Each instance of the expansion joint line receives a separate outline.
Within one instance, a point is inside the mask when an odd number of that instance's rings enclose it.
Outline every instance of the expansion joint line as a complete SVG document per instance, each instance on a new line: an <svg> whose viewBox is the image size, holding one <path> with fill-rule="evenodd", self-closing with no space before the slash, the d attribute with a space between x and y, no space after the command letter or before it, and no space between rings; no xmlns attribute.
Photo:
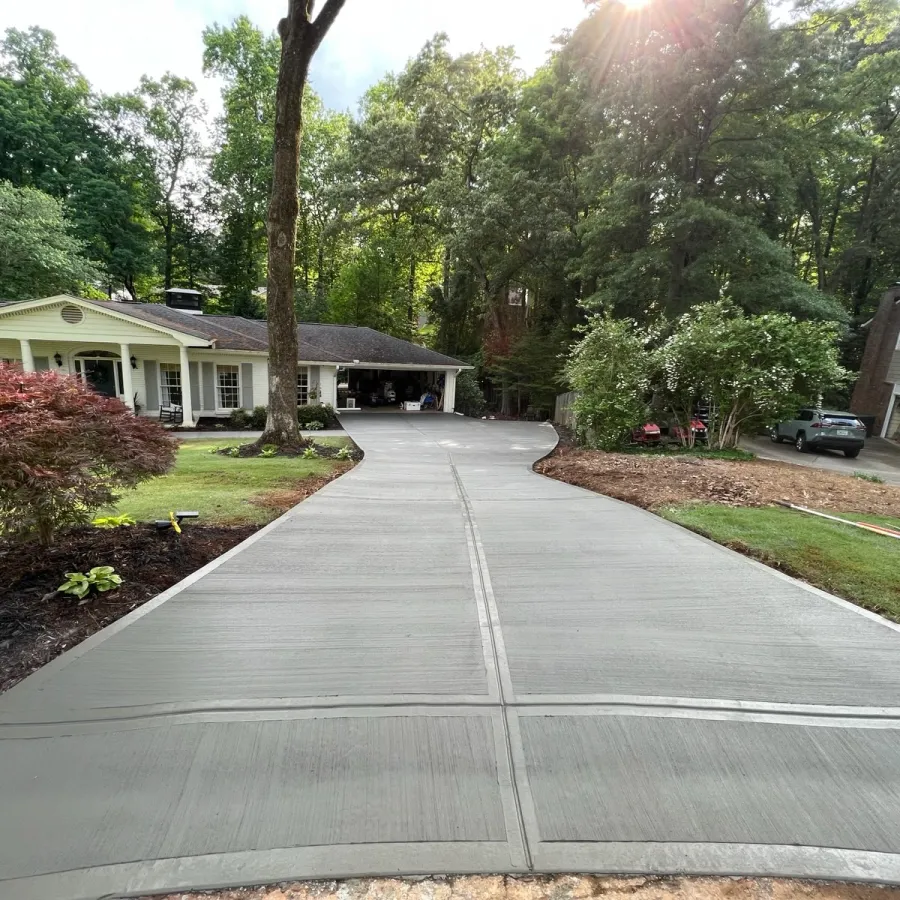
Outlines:
<svg viewBox="0 0 900 900"><path fill-rule="evenodd" d="M515 702L498 613L484 550L472 505L452 456L448 453L450 466L462 504L465 522L475 549L475 555L472 564L481 587L482 596L487 609L487 618L493 662L499 686L499 700L501 708L501 719L516 815L527 867L533 871L533 862L528 840L520 795L515 772L515 759L512 747L512 738L507 717L507 710L515 706Z"/></svg>

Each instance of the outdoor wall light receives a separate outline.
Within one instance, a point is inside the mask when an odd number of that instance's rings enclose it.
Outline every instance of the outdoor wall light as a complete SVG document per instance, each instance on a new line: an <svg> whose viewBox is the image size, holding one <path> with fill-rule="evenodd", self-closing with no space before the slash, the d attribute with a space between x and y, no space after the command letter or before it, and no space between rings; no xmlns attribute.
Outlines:
<svg viewBox="0 0 900 900"><path fill-rule="evenodd" d="M131 355L130 360L131 367L136 370L138 367L137 358L133 355Z"/></svg>
<svg viewBox="0 0 900 900"><path fill-rule="evenodd" d="M62 367L63 363L63 359L60 353L58 351L53 357L58 367Z"/></svg>

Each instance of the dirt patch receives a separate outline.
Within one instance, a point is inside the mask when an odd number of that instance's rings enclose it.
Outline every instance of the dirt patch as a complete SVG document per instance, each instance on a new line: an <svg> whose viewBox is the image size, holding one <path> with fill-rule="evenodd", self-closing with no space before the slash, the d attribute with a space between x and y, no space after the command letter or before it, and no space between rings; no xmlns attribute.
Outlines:
<svg viewBox="0 0 900 900"><path fill-rule="evenodd" d="M251 498L249 502L254 505L269 509L282 510L287 510L301 502L351 469L354 465L349 462L345 465L337 467L329 476L312 476L296 482L289 488L276 490L264 493Z"/></svg>
<svg viewBox="0 0 900 900"><path fill-rule="evenodd" d="M809 882L778 879L718 878L663 878L563 875L559 876L486 876L440 877L414 880L400 879L362 879L343 882L296 882L261 888L245 888L209 893L179 893L166 896L165 900L311 900L599 900L772 900L900 900L900 888L871 885Z"/></svg>
<svg viewBox="0 0 900 900"><path fill-rule="evenodd" d="M554 454L536 465L536 471L553 478L586 488L649 509L695 501L740 506L766 506L782 500L817 509L900 517L900 486L874 484L859 479L822 470L802 468L785 463L764 460L740 461L700 458L688 456L648 456L600 452L560 446Z"/></svg>

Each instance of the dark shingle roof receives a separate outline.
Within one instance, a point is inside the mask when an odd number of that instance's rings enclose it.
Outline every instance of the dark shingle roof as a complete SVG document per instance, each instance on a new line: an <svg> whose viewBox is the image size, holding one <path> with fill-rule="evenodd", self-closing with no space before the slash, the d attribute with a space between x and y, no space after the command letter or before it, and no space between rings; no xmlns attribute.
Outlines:
<svg viewBox="0 0 900 900"><path fill-rule="evenodd" d="M463 366L467 364L439 353L366 327L308 323L299 325L299 359L310 362L365 363L376 365L413 365L425 368ZM197 316L157 304L89 300L84 302L147 322L169 328L207 340L221 350L266 352L268 348L267 322L232 316Z"/></svg>
<svg viewBox="0 0 900 900"><path fill-rule="evenodd" d="M301 342L309 341L328 350L333 355L338 355L350 362L358 361L363 363L433 366L463 366L467 364L434 351L391 336L367 327L318 324L301 324L300 329ZM332 359L330 354L324 360Z"/></svg>

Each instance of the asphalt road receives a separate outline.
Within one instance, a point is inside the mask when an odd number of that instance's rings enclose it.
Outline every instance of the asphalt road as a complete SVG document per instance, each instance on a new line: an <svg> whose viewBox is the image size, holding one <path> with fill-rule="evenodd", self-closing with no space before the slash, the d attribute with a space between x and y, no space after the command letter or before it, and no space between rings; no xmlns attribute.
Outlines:
<svg viewBox="0 0 900 900"><path fill-rule="evenodd" d="M5 900L73 900L297 879L374 875L538 871L757 874L900 882L900 629L629 506L533 474L531 464L553 446L556 434L546 425L476 421L448 416L359 416L345 424L367 454L363 464L203 571L65 655L0 697L0 896Z"/></svg>
<svg viewBox="0 0 900 900"><path fill-rule="evenodd" d="M842 474L851 475L862 473L878 476L890 484L900 484L900 446L894 443L878 437L868 439L865 447L857 459L848 459L839 451L822 450L818 452L800 453L789 443L775 444L767 437L753 437L742 440L742 446L762 458L771 459L807 467L818 468Z"/></svg>

